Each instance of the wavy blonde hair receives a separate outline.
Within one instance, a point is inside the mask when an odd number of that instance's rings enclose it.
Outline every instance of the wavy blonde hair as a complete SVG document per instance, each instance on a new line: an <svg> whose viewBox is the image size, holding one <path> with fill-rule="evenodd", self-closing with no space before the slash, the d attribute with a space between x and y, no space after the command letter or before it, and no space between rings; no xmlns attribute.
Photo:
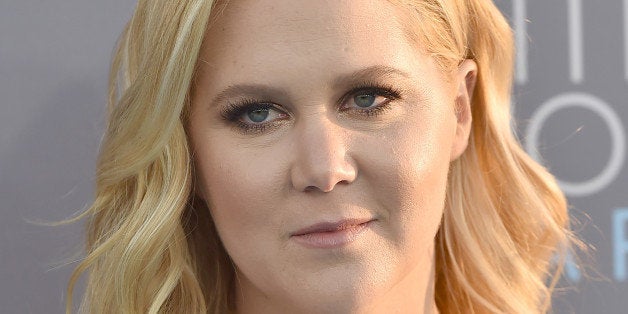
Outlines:
<svg viewBox="0 0 628 314"><path fill-rule="evenodd" d="M118 44L111 68L108 123L98 160L95 199L90 208L72 221L88 217L86 256L73 272L68 285L67 313L72 312L72 292L81 274L88 274L81 312L98 313L225 313L233 310L233 266L219 239L205 205L194 197L194 170L186 132L192 84L204 35L212 20L226 3L204 0L140 0ZM437 60L444 71L453 71L463 59L473 58L478 66L477 84L472 99L472 128L468 148L450 167L444 214L436 239L436 303L442 313L545 313L551 308L551 293L562 272L562 263L552 264L554 254L562 256L574 239L570 231L565 198L552 175L524 152L513 132L510 110L513 58L512 32L505 19L490 0L391 0L404 9L408 36Z"/></svg>

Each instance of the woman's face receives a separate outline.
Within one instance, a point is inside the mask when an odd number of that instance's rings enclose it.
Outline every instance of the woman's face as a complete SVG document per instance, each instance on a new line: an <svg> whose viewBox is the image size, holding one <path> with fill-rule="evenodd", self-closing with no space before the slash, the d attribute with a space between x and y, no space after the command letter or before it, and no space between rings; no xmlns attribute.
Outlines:
<svg viewBox="0 0 628 314"><path fill-rule="evenodd" d="M255 311L298 312L354 312L396 298L394 291L407 291L416 298L423 298L430 283L434 239L442 216L449 163L460 155L466 146L470 123L467 92L471 89L474 64L468 60L449 80L417 44L408 41L398 20L403 13L387 1L333 1L243 0L230 2L225 11L207 33L199 62L200 70L194 85L189 129L194 155L199 195L205 199L223 244L236 266L238 306L242 309L256 303Z"/></svg>

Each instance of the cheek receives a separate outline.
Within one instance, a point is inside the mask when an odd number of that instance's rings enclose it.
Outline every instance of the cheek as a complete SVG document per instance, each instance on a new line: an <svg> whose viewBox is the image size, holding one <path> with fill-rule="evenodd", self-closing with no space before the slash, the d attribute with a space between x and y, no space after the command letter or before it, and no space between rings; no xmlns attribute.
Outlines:
<svg viewBox="0 0 628 314"><path fill-rule="evenodd" d="M276 191L280 186L280 181L277 177L277 163L268 162L259 156L255 158L243 154L243 150L236 147L212 138L212 140L198 147L196 164L198 173L203 183L201 188L206 196L212 217L225 248L234 259L239 261L241 252L250 252L264 249L265 243L272 243L271 239L263 239L270 234L261 231L263 227L280 216L279 209L273 204L278 204Z"/></svg>
<svg viewBox="0 0 628 314"><path fill-rule="evenodd" d="M443 116L434 115L434 117L421 119L416 123L411 123L395 128L393 132L387 136L390 140L379 141L379 154L389 159L382 158L380 171L377 175L380 189L380 195L388 195L385 199L389 222L395 227L390 229L397 234L391 235L401 243L409 244L408 248L425 247L432 243L433 237L438 229L444 206L450 151L453 139L454 124Z"/></svg>

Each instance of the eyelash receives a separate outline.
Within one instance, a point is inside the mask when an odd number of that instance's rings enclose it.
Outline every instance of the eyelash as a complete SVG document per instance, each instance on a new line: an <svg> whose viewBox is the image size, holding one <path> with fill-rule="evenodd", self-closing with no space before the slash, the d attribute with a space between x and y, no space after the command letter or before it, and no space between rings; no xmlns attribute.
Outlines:
<svg viewBox="0 0 628 314"><path fill-rule="evenodd" d="M269 109L280 110L270 101L251 99L244 99L243 101L235 103L228 103L226 107L221 113L222 118L244 134L255 133L261 133L278 124L275 122L268 122L256 124L245 123L239 120L242 115L250 111L261 110L271 110ZM359 114L369 117L378 116L391 107L391 102L401 98L401 92L390 85L375 83L364 83L354 87L346 94L341 99L342 105L353 96L371 94L377 96L383 96L387 98L381 105L369 109L361 110L358 109Z"/></svg>

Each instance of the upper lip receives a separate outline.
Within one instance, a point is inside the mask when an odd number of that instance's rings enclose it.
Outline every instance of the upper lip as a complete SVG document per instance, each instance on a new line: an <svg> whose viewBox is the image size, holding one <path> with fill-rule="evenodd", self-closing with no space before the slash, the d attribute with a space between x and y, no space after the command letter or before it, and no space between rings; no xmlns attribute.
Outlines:
<svg viewBox="0 0 628 314"><path fill-rule="evenodd" d="M292 233L291 236L298 236L307 234L312 233L329 232L341 230L349 228L372 221L375 219L367 218L351 218L349 219L344 219L334 222L320 222L301 229L297 231Z"/></svg>

